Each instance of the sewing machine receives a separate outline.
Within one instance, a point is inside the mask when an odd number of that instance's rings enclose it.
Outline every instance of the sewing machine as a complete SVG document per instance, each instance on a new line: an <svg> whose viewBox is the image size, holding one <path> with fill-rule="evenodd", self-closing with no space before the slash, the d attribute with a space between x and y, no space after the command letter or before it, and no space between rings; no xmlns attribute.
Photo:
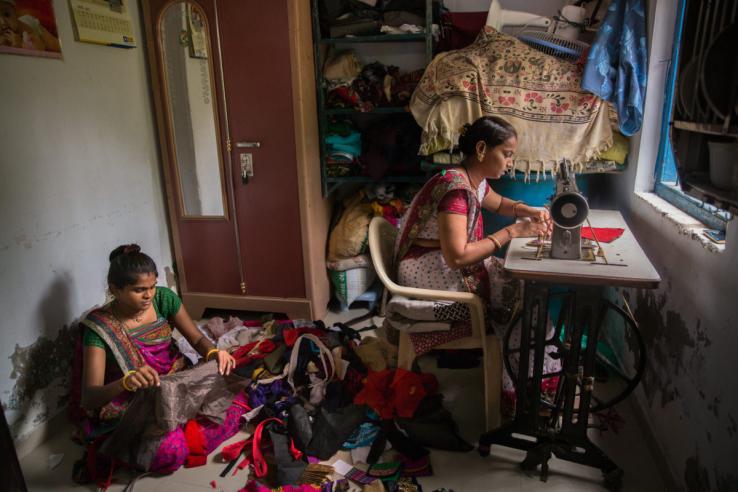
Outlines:
<svg viewBox="0 0 738 492"><path fill-rule="evenodd" d="M635 320L626 306L621 307L609 300L609 287L657 288L661 280L620 213L613 210L590 210L586 200L577 190L570 167L566 163L560 171L551 207L554 226L550 254L542 248L545 241L530 242L529 238L515 238L510 242L503 267L512 277L525 280L524 299L519 342L510 337L515 324L511 323L503 337L503 361L515 385L516 399L514 421L480 436L478 450L482 456L488 455L493 444L527 451L520 468L530 474L540 469L540 479L546 481L549 471L548 462L553 457L601 469L608 489L615 490L622 484L623 470L589 439L587 432L593 422L589 415L600 414L626 397L637 385L643 373L646 351ZM599 343L590 343L585 340L599 340L602 327L614 316L622 317L622 322L613 322L623 339L638 340L631 364L620 368L621 373L627 375L628 383L618 387L600 384L595 378L595 367L607 358L598 351ZM624 229L622 236L615 241L598 245L581 239L582 225L589 220L599 227ZM544 354L554 352L562 362L561 372L544 373ZM553 333L548 333L549 306L559 306ZM542 380L556 385L555 398L545 395L541 389ZM587 256L593 252L593 246L600 250L589 262ZM517 372L512 361L513 356L517 361Z"/></svg>
<svg viewBox="0 0 738 492"><path fill-rule="evenodd" d="M572 259L577 260L582 258L581 229L589 214L589 206L587 200L578 190L575 179L575 174L569 161L562 161L558 166L558 171L556 181L556 193L552 199L550 211L553 224L553 230L551 242L551 258L560 259Z"/></svg>

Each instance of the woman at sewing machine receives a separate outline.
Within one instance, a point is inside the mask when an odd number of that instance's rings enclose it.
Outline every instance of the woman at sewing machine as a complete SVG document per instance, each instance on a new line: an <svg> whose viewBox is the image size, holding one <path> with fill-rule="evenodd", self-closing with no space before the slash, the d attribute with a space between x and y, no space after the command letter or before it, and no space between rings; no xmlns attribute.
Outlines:
<svg viewBox="0 0 738 492"><path fill-rule="evenodd" d="M517 134L514 128L501 118L485 116L463 127L458 145L464 156L460 166L445 169L431 178L417 194L403 217L395 246L395 257L398 261L397 280L402 285L430 289L473 292L489 303L489 311L496 326L504 325L510 320L512 309L521 297L519 281L505 278L502 262L492 255L516 237L535 237L546 233L550 219L548 212L502 196L491 189L486 179L498 179L513 166L513 158L517 145ZM482 216L482 208L494 213L522 219L485 237Z"/></svg>

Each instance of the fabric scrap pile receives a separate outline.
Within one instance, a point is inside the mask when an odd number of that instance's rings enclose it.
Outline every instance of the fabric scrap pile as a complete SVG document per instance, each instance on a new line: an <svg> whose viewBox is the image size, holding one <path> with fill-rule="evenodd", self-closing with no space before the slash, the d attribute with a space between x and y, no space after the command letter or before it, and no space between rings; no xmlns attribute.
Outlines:
<svg viewBox="0 0 738 492"><path fill-rule="evenodd" d="M396 369L396 348L381 338L360 336L358 332L342 324L327 327L320 321L293 320L247 321L213 318L200 328L221 346L226 346L237 361L236 378L241 385L235 395L224 392L226 407L234 398L242 403L241 425L251 431L250 437L223 447L219 458L226 464L221 476L235 475L247 469L243 491L295 490L300 491L364 490L368 491L421 490L414 478L432 474L428 448L467 452L474 447L459 437L456 423L443 405L436 378L432 375ZM207 421L200 408L199 418L186 421L184 428L191 446L187 466L203 465L208 451L204 449L200 438ZM139 398L142 411L127 412L126 418L139 420L148 414L149 432L155 434L161 412L157 397ZM140 437L131 432L131 437L109 453L124 458ZM351 462L331 459L340 449L347 452ZM212 371L213 362L195 367L192 371ZM167 415L194 412L175 406ZM198 401L182 397L194 408ZM181 420L167 420L170 426Z"/></svg>

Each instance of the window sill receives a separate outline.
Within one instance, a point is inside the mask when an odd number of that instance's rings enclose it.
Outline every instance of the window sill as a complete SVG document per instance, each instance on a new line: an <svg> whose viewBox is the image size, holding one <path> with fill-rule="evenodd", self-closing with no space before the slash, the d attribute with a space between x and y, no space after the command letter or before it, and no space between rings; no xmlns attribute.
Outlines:
<svg viewBox="0 0 738 492"><path fill-rule="evenodd" d="M707 250L714 253L721 253L725 251L725 244L717 244L706 237L703 233L708 227L697 219L691 216L655 194L651 192L636 192L635 195L655 209L659 213L670 223L674 225L679 234L689 237L690 239L698 242Z"/></svg>

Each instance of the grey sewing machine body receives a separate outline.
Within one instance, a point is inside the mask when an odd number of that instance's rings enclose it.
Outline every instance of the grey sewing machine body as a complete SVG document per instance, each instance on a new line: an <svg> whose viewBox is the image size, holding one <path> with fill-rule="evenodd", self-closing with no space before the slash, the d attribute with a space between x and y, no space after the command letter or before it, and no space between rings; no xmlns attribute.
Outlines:
<svg viewBox="0 0 738 492"><path fill-rule="evenodd" d="M552 199L550 210L553 226L550 254L551 258L577 260L582 258L581 237L581 229L588 217L589 207L587 200L578 190L575 179L575 175L569 161L564 161L559 164L556 182L556 193Z"/></svg>

